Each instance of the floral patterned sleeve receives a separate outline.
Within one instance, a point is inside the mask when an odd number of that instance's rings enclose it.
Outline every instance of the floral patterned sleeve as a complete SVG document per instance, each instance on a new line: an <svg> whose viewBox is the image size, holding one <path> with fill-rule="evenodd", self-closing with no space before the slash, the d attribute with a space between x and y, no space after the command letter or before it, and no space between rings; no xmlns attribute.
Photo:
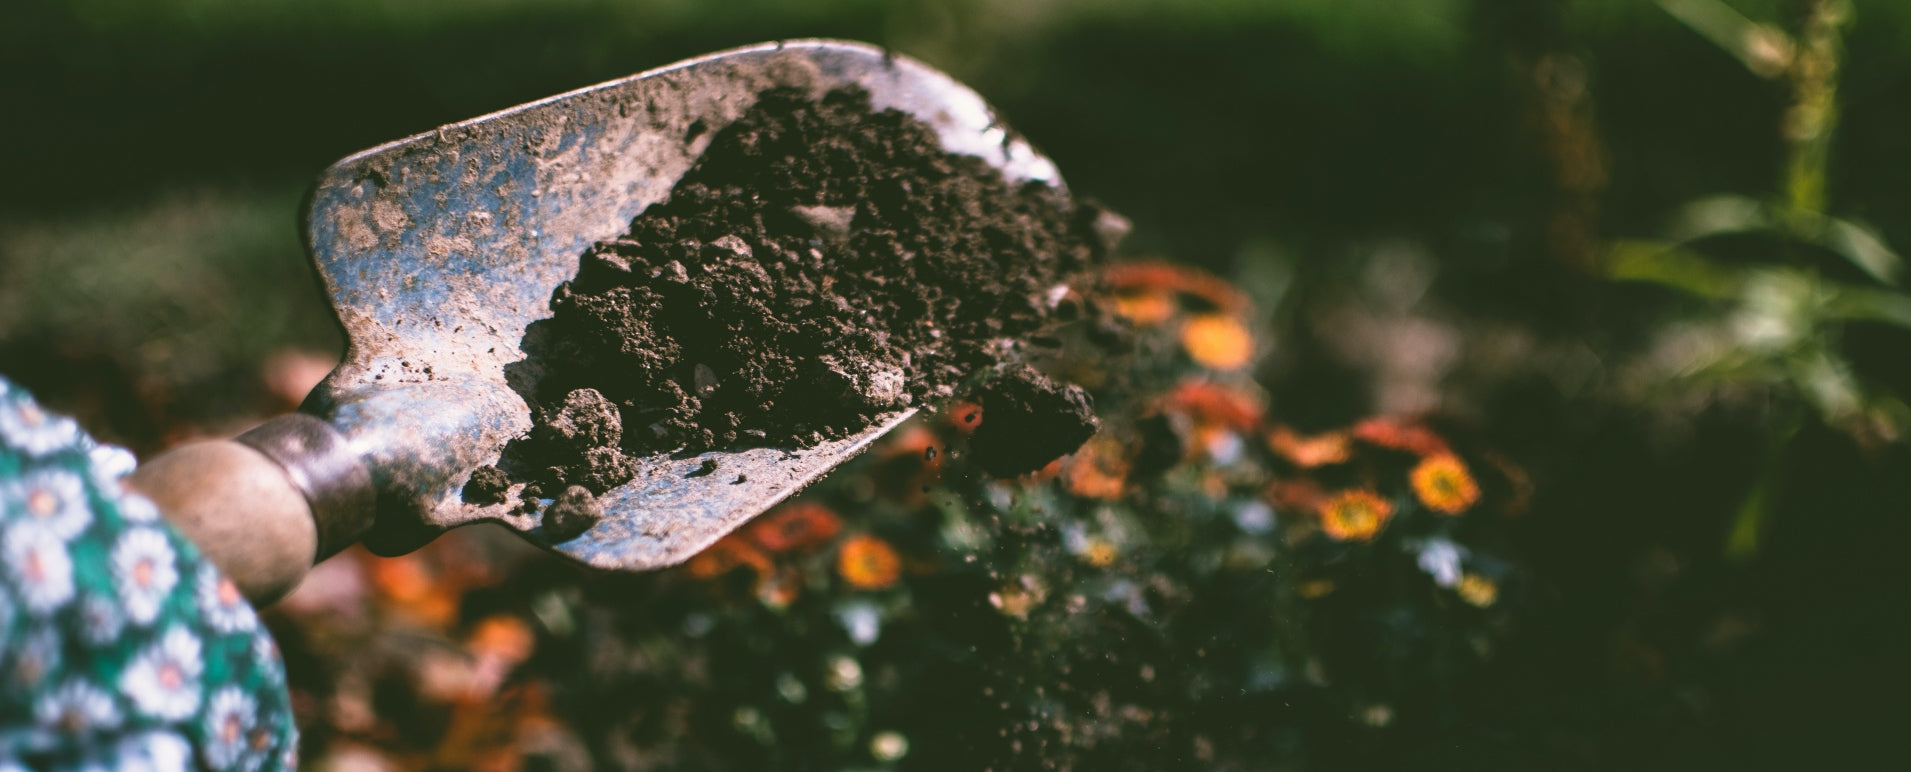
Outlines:
<svg viewBox="0 0 1911 772"><path fill-rule="evenodd" d="M127 450L96 444L69 419L45 413L24 391L0 378L0 772L28 769L270 770L295 768L296 737L281 660L275 644L239 592L143 499L120 482L136 463Z"/></svg>

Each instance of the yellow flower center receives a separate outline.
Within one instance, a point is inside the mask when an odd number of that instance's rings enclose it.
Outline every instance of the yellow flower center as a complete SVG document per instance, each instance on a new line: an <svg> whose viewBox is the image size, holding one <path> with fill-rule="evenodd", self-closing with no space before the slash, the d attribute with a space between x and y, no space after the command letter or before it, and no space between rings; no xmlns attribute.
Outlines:
<svg viewBox="0 0 1911 772"><path fill-rule="evenodd" d="M27 495L27 509L32 515L43 518L52 515L58 510L59 500L53 493L44 489L35 489Z"/></svg>

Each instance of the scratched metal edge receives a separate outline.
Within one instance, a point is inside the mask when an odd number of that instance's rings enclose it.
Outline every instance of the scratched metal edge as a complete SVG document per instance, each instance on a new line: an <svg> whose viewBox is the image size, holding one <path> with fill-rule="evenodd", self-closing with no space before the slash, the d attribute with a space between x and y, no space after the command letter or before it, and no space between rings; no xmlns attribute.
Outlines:
<svg viewBox="0 0 1911 772"><path fill-rule="evenodd" d="M365 318L355 330L339 294L342 281L320 258L322 224L315 216L328 193L381 162L399 163L423 147L481 136L486 130L543 130L537 120L574 113L590 118L580 99L641 95L639 84L680 74L694 87L698 68L767 67L793 56L806 56L817 69L818 89L858 83L872 92L878 107L899 107L934 125L951 151L981 156L1013 178L1042 181L1059 188L1066 187L1052 162L1001 124L981 96L927 64L863 43L814 39L752 45L695 58L451 124L355 153L329 167L308 195L300 231L333 299L349 343L345 361L307 401L304 411L362 428L356 445L372 459L382 488L403 489L402 481L433 480L402 492L427 529L442 529L479 521L503 522L548 549L597 567L632 569L659 567L684 560L765 508L794 494L913 414L906 410L849 438L806 450L716 453L689 459L647 458L640 480L605 494L614 515L581 537L553 546L536 527L537 519L500 506L465 505L459 491L473 468L495 462L505 441L528 429L528 407L510 388L481 374L487 367L475 356L456 382L377 385L373 372L378 344L363 338ZM758 476L782 475L777 485L685 485L683 479L707 457L723 458L727 466L754 468ZM479 438L444 448L416 442L399 454L391 451L403 437L451 436L461 431ZM487 329L507 351L492 362L502 367L517 351L523 329ZM460 410L439 411L431 392L440 388L465 400ZM538 283L533 319L548 317L547 299L556 282ZM640 519L673 524L666 534L646 533ZM967 116L925 111L924 105L968 109ZM408 342L440 341L462 348L463 341L432 337ZM684 501L690 489L705 489L695 502ZM586 243L615 233L581 234ZM557 138L581 144L589 140L561 134ZM735 470L719 470L712 478L719 481ZM673 513L655 504L678 503ZM616 532L632 528L641 538ZM370 426L371 421L406 424ZM523 124L504 123L528 115Z"/></svg>
<svg viewBox="0 0 1911 772"><path fill-rule="evenodd" d="M947 76L934 68L911 57L860 41L824 38L801 38L746 45L675 62L635 74L587 86L441 126L355 152L334 163L330 169L353 166L365 159L433 137L450 130L468 128L621 86L660 75L694 68L747 53L770 53L808 49L839 51L852 50L911 64L938 75Z"/></svg>
<svg viewBox="0 0 1911 772"><path fill-rule="evenodd" d="M918 412L912 409L885 415L863 431L849 437L797 451L763 448L651 462L635 482L606 493L599 501L605 504L606 517L582 536L560 543L551 543L541 527L524 532L529 541L593 567L623 570L640 570L678 564L711 545L755 514L796 494L834 469L838 464L867 450L874 442ZM779 480L767 488L732 483L740 473L755 481L762 476ZM705 458L722 457L720 467L707 474L697 474ZM656 515L668 509L694 515L689 518L663 518ZM656 525L668 519L670 531L655 532Z"/></svg>

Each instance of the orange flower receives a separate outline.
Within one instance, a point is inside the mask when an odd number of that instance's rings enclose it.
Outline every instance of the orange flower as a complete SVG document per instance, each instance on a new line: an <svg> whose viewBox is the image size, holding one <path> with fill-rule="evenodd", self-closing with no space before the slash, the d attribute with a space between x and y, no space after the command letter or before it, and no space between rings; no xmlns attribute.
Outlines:
<svg viewBox="0 0 1911 772"><path fill-rule="evenodd" d="M1082 449L1067 460L1064 476L1068 490L1074 495L1090 499L1108 501L1119 499L1125 492L1129 463L1124 457L1122 445L1118 441L1099 435L1087 443Z"/></svg>
<svg viewBox="0 0 1911 772"><path fill-rule="evenodd" d="M1081 556L1084 562L1096 567L1106 567L1113 564L1119 556L1119 549L1111 542L1097 537L1090 539L1089 543Z"/></svg>
<svg viewBox="0 0 1911 772"><path fill-rule="evenodd" d="M398 604L419 603L435 591L435 577L420 555L411 554L388 558L373 558L367 561L374 585L382 596Z"/></svg>
<svg viewBox="0 0 1911 772"><path fill-rule="evenodd" d="M1330 594L1336 589L1335 583L1329 579L1317 579L1300 583L1296 589L1297 594L1304 599L1312 600L1320 598Z"/></svg>
<svg viewBox="0 0 1911 772"><path fill-rule="evenodd" d="M1480 489L1462 461L1452 454L1441 454L1428 457L1418 463L1410 473L1410 483L1417 497L1432 510L1450 515L1460 514L1477 502L1480 497Z"/></svg>
<svg viewBox="0 0 1911 772"><path fill-rule="evenodd" d="M872 590L882 589L892 586L900 577L901 563L900 558L892 547L880 539L872 536L860 535L849 538L840 548L837 566L839 575L853 587Z"/></svg>
<svg viewBox="0 0 1911 772"><path fill-rule="evenodd" d="M1462 600L1474 606L1481 608L1489 607L1496 602L1499 590L1498 585L1490 579L1478 574L1468 573L1463 575L1455 590Z"/></svg>
<svg viewBox="0 0 1911 772"><path fill-rule="evenodd" d="M1171 317L1177 309L1174 297L1171 293L1150 291L1138 293L1119 293L1114 295L1114 312L1137 325L1154 325L1165 321Z"/></svg>
<svg viewBox="0 0 1911 772"><path fill-rule="evenodd" d="M1384 527L1392 513L1392 509L1389 503L1372 492L1365 490L1350 490L1336 494L1320 507L1321 528L1329 537L1339 541L1369 541Z"/></svg>
<svg viewBox="0 0 1911 772"><path fill-rule="evenodd" d="M938 434L922 423L913 421L892 433L879 452L880 458L871 474L880 492L886 497L912 507L921 504L927 488L939 478L947 457L942 448L942 441Z"/></svg>
<svg viewBox="0 0 1911 772"><path fill-rule="evenodd" d="M1196 423L1223 426L1242 433L1255 432L1262 421L1263 411L1256 397L1244 391L1200 380L1190 380L1179 385L1165 399L1167 410L1190 416Z"/></svg>
<svg viewBox="0 0 1911 772"><path fill-rule="evenodd" d="M507 615L494 615L481 620L467 639L466 647L477 656L492 658L502 663L507 668L523 661L531 655L535 646L535 635L522 619Z"/></svg>
<svg viewBox="0 0 1911 772"><path fill-rule="evenodd" d="M771 553L811 549L827 542L839 533L842 527L842 520L828 507L812 501L797 501L783 506L756 520L747 530L747 537Z"/></svg>
<svg viewBox="0 0 1911 772"><path fill-rule="evenodd" d="M392 558L373 558L366 562L374 586L392 611L430 626L444 627L455 619L464 588L443 581L444 577L418 553Z"/></svg>
<svg viewBox="0 0 1911 772"><path fill-rule="evenodd" d="M1344 432L1332 432L1311 436L1299 435L1286 426L1280 426L1273 431L1268 440L1269 448L1300 468L1314 468L1348 461L1351 456L1350 437Z"/></svg>
<svg viewBox="0 0 1911 772"><path fill-rule="evenodd" d="M1220 314L1202 314L1189 319L1182 325L1180 338L1184 348L1195 362L1210 369L1229 371L1240 369L1249 363L1253 354L1254 343L1250 333L1240 320Z"/></svg>
<svg viewBox="0 0 1911 772"><path fill-rule="evenodd" d="M988 596L990 603L1004 615L1026 620L1028 612L1042 601L1040 593L1014 585L1008 585Z"/></svg>
<svg viewBox="0 0 1911 772"><path fill-rule="evenodd" d="M942 443L936 432L920 422L912 421L890 434L881 447L880 453L886 458L905 459L913 462L927 470L938 470L943 466L944 458L941 448Z"/></svg>
<svg viewBox="0 0 1911 772"><path fill-rule="evenodd" d="M1381 447L1426 456L1451 452L1444 440L1420 423L1406 419L1387 417L1364 419L1352 429L1353 438Z"/></svg>
<svg viewBox="0 0 1911 772"><path fill-rule="evenodd" d="M692 577L700 579L712 579L725 575L738 568L747 566L752 569L759 578L768 576L773 568L770 559L745 539L733 534L721 539L692 558L685 568Z"/></svg>

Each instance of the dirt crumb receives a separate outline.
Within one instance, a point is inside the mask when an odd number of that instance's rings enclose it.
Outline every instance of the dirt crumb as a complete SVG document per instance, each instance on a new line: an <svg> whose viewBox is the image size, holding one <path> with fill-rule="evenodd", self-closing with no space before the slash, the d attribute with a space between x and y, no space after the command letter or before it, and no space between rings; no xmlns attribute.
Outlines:
<svg viewBox="0 0 1911 772"><path fill-rule="evenodd" d="M475 469L463 489L463 497L465 501L473 504L488 505L504 503L511 482L505 474L495 466L486 466Z"/></svg>

